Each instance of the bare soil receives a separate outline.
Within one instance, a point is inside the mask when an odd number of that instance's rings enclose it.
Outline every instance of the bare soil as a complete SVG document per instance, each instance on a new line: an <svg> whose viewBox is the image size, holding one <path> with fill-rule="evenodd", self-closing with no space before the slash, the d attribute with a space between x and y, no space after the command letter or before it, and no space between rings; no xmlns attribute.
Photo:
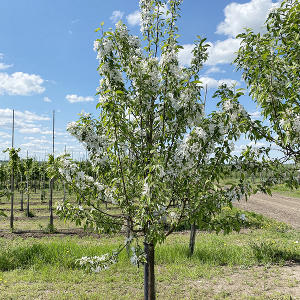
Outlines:
<svg viewBox="0 0 300 300"><path fill-rule="evenodd" d="M295 198L289 197L274 193L272 196L267 195L260 193L255 194L257 195L252 195L248 201L243 200L235 204L235 206L248 211L253 211L264 215L282 222L284 222L290 225L296 229L300 229L300 198Z"/></svg>

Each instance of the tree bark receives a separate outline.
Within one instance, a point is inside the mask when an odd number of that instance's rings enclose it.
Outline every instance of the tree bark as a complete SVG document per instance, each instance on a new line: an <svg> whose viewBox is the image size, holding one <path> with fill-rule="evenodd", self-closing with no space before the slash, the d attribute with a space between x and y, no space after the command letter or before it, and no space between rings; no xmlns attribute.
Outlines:
<svg viewBox="0 0 300 300"><path fill-rule="evenodd" d="M129 239L131 234L131 228L130 224L131 225L129 220L127 220L127 226L126 235L127 239ZM126 247L126 249L128 257L130 257L130 244L127 244ZM106 205L108 204L106 203L105 203Z"/></svg>
<svg viewBox="0 0 300 300"><path fill-rule="evenodd" d="M54 181L53 177L50 181L50 192L49 205L50 215L49 226L51 232L53 229L53 206L52 208L53 200L53 189Z"/></svg>
<svg viewBox="0 0 300 300"><path fill-rule="evenodd" d="M21 204L20 209L22 212L24 209L23 205L24 201L24 192L22 188L21 193L21 201L20 206Z"/></svg>
<svg viewBox="0 0 300 300"><path fill-rule="evenodd" d="M10 226L11 230L13 230L14 222L14 211L13 213L14 207L14 167L12 167L11 184L11 211L10 222Z"/></svg>
<svg viewBox="0 0 300 300"><path fill-rule="evenodd" d="M24 187L22 174L21 173L21 177L20 181L21 189L20 194L21 192L21 197L20 210L23 211L24 209L23 205L24 201L24 189L23 189Z"/></svg>
<svg viewBox="0 0 300 300"><path fill-rule="evenodd" d="M191 225L190 235L189 250L189 256L192 256L194 252L195 241L196 233L196 225L194 221Z"/></svg>
<svg viewBox="0 0 300 300"><path fill-rule="evenodd" d="M66 186L64 181L63 186L63 193L64 191L63 196L63 202L65 205L66 199Z"/></svg>
<svg viewBox="0 0 300 300"><path fill-rule="evenodd" d="M144 265L144 300L155 300L155 283L154 264L155 264L154 259L155 254L154 250L154 245L151 243L146 243L145 241L144 245L144 249L146 256L146 262Z"/></svg>
<svg viewBox="0 0 300 300"><path fill-rule="evenodd" d="M30 201L29 197L30 199L29 192L29 182L28 177L26 182L27 188L27 201L26 216L29 217L30 215Z"/></svg>

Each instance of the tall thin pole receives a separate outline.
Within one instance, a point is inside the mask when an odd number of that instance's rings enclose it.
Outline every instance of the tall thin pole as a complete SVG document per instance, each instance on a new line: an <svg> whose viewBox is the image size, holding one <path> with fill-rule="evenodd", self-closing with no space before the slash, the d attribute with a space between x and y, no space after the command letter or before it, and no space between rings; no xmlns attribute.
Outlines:
<svg viewBox="0 0 300 300"><path fill-rule="evenodd" d="M53 124L52 131L52 143L53 141L52 146L52 153L54 158L55 144L55 110L53 110L53 119L52 126Z"/></svg>
<svg viewBox="0 0 300 300"><path fill-rule="evenodd" d="M10 226L11 230L13 230L14 220L14 215L13 211L14 207L14 163L12 160L12 166L11 183L11 211L10 222ZM14 111L13 109L12 122L12 149L14 146Z"/></svg>
<svg viewBox="0 0 300 300"><path fill-rule="evenodd" d="M14 110L13 108L12 122L12 149L14 146Z"/></svg>
<svg viewBox="0 0 300 300"><path fill-rule="evenodd" d="M27 162L28 166L27 164L28 170L27 168L26 182L27 198L26 215L28 217L30 217L30 200L29 189L30 191L29 182L29 177L30 171L29 167L30 167L28 160L28 149L27 151L26 158ZM32 168L32 165L31 166Z"/></svg>
<svg viewBox="0 0 300 300"><path fill-rule="evenodd" d="M51 178L50 183L50 197L49 202L50 216L50 220L49 227L50 231L53 231L54 228L53 223L53 206L52 208L53 200L53 190L54 178ZM53 158L54 160L55 142L55 112L53 109L52 127L52 152Z"/></svg>
<svg viewBox="0 0 300 300"><path fill-rule="evenodd" d="M65 203L66 199L66 185L64 180L63 183L63 187L64 191L63 198L63 203ZM65 144L64 154L66 154L66 146Z"/></svg>

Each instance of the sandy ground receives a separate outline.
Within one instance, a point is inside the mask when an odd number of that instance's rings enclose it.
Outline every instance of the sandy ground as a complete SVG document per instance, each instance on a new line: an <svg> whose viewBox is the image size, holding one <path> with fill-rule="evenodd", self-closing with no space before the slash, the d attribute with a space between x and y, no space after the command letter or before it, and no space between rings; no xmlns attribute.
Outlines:
<svg viewBox="0 0 300 300"><path fill-rule="evenodd" d="M279 194L274 194L270 196L260 193L255 194L257 195L252 195L248 201L243 200L234 205L238 207L249 211L253 211L286 223L297 229L300 229L300 198L295 198L283 196Z"/></svg>

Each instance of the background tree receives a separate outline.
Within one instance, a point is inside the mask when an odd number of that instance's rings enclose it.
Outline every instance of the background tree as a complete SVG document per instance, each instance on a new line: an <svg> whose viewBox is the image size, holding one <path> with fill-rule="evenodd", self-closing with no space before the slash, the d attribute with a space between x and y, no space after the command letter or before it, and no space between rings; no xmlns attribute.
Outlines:
<svg viewBox="0 0 300 300"><path fill-rule="evenodd" d="M31 217L30 208L30 182L32 174L33 166L33 158L29 158L27 154L27 158L24 161L25 168L26 186L27 203L26 208L26 215L27 217Z"/></svg>
<svg viewBox="0 0 300 300"><path fill-rule="evenodd" d="M300 160L300 4L298 0L286 0L282 2L280 7L271 11L266 22L267 31L263 34L255 34L251 29L247 29L246 32L236 36L241 39L241 46L235 61L237 68L243 72L243 76L250 90L250 94L254 100L259 104L264 118L270 121L270 127L265 130L260 130L260 134L268 141L273 143L279 146L287 160L293 160L298 164Z"/></svg>
<svg viewBox="0 0 300 300"><path fill-rule="evenodd" d="M21 149L16 149L13 147L9 148L8 148L2 152L8 152L9 154L9 160L7 168L8 172L10 176L10 188L7 188L6 196L7 195L9 195L11 199L10 219L10 227L12 231L14 228L14 200L15 176L17 172L19 161L20 159L18 153Z"/></svg>
<svg viewBox="0 0 300 300"><path fill-rule="evenodd" d="M18 171L20 180L19 181L19 190L21 198L20 201L20 210L23 211L24 209L23 205L24 203L24 192L26 189L26 184L24 179L26 178L25 171L26 171L25 166L24 160L20 160L19 164L18 165Z"/></svg>

